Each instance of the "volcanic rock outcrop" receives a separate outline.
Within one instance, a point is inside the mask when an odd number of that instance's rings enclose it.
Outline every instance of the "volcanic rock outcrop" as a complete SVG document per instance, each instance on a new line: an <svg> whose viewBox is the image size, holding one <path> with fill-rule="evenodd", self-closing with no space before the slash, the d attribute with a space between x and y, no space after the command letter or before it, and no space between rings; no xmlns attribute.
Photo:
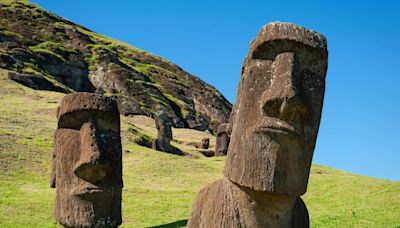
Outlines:
<svg viewBox="0 0 400 228"><path fill-rule="evenodd" d="M116 227L122 223L121 210L121 191L123 186L122 175L122 153L120 133L120 119L116 101L99 94L87 93L73 93L65 96L62 100L57 112L58 124L55 136L55 144L52 163L52 170L51 187L56 188L55 215L57 222L66 227Z"/></svg>
<svg viewBox="0 0 400 228"><path fill-rule="evenodd" d="M13 72L8 76L13 80L35 89L44 89L67 93L74 92L93 92L100 89L108 96L113 96L117 98L120 113L127 115L134 114L153 116L159 110L165 110L171 118L175 127L183 127L201 130L209 129L215 131L218 124L228 120L231 109L231 104L216 89L190 74L171 62L123 43L100 35L46 11L31 3L14 1L2 1L0 5L0 68L6 69Z"/></svg>
<svg viewBox="0 0 400 228"><path fill-rule="evenodd" d="M228 127L228 123L223 123L219 125L217 129L216 145L215 152L215 156L225 156L227 153L229 145L230 139L227 129Z"/></svg>
<svg viewBox="0 0 400 228"><path fill-rule="evenodd" d="M294 24L275 22L263 27L258 35L252 42L242 70L237 97L231 116L232 134L224 170L224 178L213 183L200 191L194 203L187 227L309 227L308 211L300 196L306 192L311 163L319 127L324 95L328 53L326 39L321 34Z"/></svg>

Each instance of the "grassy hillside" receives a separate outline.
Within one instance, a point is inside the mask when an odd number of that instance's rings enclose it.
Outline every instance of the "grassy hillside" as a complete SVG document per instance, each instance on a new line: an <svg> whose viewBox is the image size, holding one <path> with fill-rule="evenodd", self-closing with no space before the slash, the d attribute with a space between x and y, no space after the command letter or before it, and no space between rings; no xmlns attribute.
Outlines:
<svg viewBox="0 0 400 228"><path fill-rule="evenodd" d="M52 149L54 131L56 127L55 110L63 94L54 92L36 91L8 80L4 70L0 70L0 227L57 227L53 218L54 190L49 187L50 160ZM221 173L224 161L222 157L206 158L186 143L199 141L206 136L211 138L211 145L215 146L215 139L206 133L187 129L172 129L176 140L173 144L191 155L183 157L158 152L133 143L135 137L130 129L134 128L152 138L156 133L152 119L142 116L135 117L122 117L123 159L124 169L123 173L125 186L123 190L123 227L177 227L185 225L194 197L200 189L213 181L222 177ZM400 227L400 183L387 181L354 175L318 165L313 165L308 191L304 198L309 209L312 227Z"/></svg>
<svg viewBox="0 0 400 228"><path fill-rule="evenodd" d="M54 14L34 4L15 0L0 0L0 68L13 71L12 79L31 88L69 93L74 91L99 92L115 96L118 100L120 112L124 114L137 114L152 116L159 109L165 110L172 119L175 127L188 127L194 129L207 129L214 130L217 125L228 120L232 105L214 87L185 71L175 64L165 59L122 42L97 33Z"/></svg>

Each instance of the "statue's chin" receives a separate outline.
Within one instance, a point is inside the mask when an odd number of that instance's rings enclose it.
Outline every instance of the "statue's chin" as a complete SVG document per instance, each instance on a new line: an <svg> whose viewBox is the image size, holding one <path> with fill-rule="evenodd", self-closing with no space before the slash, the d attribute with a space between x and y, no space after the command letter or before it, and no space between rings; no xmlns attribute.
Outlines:
<svg viewBox="0 0 400 228"><path fill-rule="evenodd" d="M120 189L114 189L114 191L104 191L97 189L86 189L85 191L75 192L75 195L69 194L59 194L56 203L56 210L55 212L57 221L61 224L67 227L115 227L116 225L121 223L120 212L120 203L121 193ZM66 189L58 193L69 192ZM72 192L70 188L70 192Z"/></svg>
<svg viewBox="0 0 400 228"><path fill-rule="evenodd" d="M98 191L86 191L88 192L84 192L73 195L74 196L79 198L83 200L90 201L97 201L100 199L111 199L113 198L114 192Z"/></svg>
<svg viewBox="0 0 400 228"><path fill-rule="evenodd" d="M258 175L245 175L249 179L244 183L253 183L252 186L247 186L258 191L267 191L273 194L279 194L293 196L301 195L305 191L309 169L308 164L311 160L312 154L306 151L306 145L300 136L296 134L291 134L287 132L273 129L275 130L267 130L262 132L258 131L254 132L251 137L244 140L239 149L245 153L235 159L239 162L238 158L247 160L239 163L253 166L255 167L242 167L243 172L251 171L260 173ZM237 179L240 185L240 179ZM242 183L246 186L247 184Z"/></svg>

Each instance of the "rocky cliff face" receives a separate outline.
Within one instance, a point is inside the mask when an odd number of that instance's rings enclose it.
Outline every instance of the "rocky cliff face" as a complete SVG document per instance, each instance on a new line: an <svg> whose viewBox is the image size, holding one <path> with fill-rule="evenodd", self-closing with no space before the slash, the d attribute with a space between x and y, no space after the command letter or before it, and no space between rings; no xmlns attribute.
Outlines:
<svg viewBox="0 0 400 228"><path fill-rule="evenodd" d="M35 89L53 90L67 93L75 91L98 92L104 93L109 96L113 96L118 100L120 112L125 115L140 114L151 116L158 110L165 110L172 119L175 127L186 127L202 130L209 129L214 130L219 123L227 122L231 108L231 104L216 89L190 74L171 62L121 42L105 37L48 12L33 4L19 1L0 2L0 67L12 71L9 75L10 79Z"/></svg>

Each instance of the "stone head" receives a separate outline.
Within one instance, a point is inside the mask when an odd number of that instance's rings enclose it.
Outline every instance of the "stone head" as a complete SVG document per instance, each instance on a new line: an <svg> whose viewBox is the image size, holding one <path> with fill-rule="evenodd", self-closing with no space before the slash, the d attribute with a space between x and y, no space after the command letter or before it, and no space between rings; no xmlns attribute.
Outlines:
<svg viewBox="0 0 400 228"><path fill-rule="evenodd" d="M157 112L156 117L156 128L158 129L160 136L161 137L165 138L168 142L172 140L173 136L172 135L172 129L171 131L172 125L172 121L171 119L166 112L162 110L162 111Z"/></svg>
<svg viewBox="0 0 400 228"><path fill-rule="evenodd" d="M219 125L217 129L216 146L216 153L215 151L216 156L223 156L227 154L229 144L230 138L229 140L228 129L228 123L223 123Z"/></svg>
<svg viewBox="0 0 400 228"><path fill-rule="evenodd" d="M121 191L123 186L122 177L122 153L120 133L120 119L116 102L109 98L99 94L87 93L73 93L65 96L62 100L57 112L58 124L55 136L55 146L53 158L53 179L51 185L56 188L55 216L57 221L61 224L68 227L115 227L121 223Z"/></svg>
<svg viewBox="0 0 400 228"><path fill-rule="evenodd" d="M325 37L318 33L293 24L278 22L266 24L252 42L242 70L237 97L231 116L232 128L231 138L224 173L227 178L243 186L259 191L267 191L272 193L296 196L302 195L306 191L312 158L318 132L324 96L328 54L326 41Z"/></svg>
<svg viewBox="0 0 400 228"><path fill-rule="evenodd" d="M208 149L210 144L210 139L208 138L204 138L201 140L200 147L202 149Z"/></svg>

